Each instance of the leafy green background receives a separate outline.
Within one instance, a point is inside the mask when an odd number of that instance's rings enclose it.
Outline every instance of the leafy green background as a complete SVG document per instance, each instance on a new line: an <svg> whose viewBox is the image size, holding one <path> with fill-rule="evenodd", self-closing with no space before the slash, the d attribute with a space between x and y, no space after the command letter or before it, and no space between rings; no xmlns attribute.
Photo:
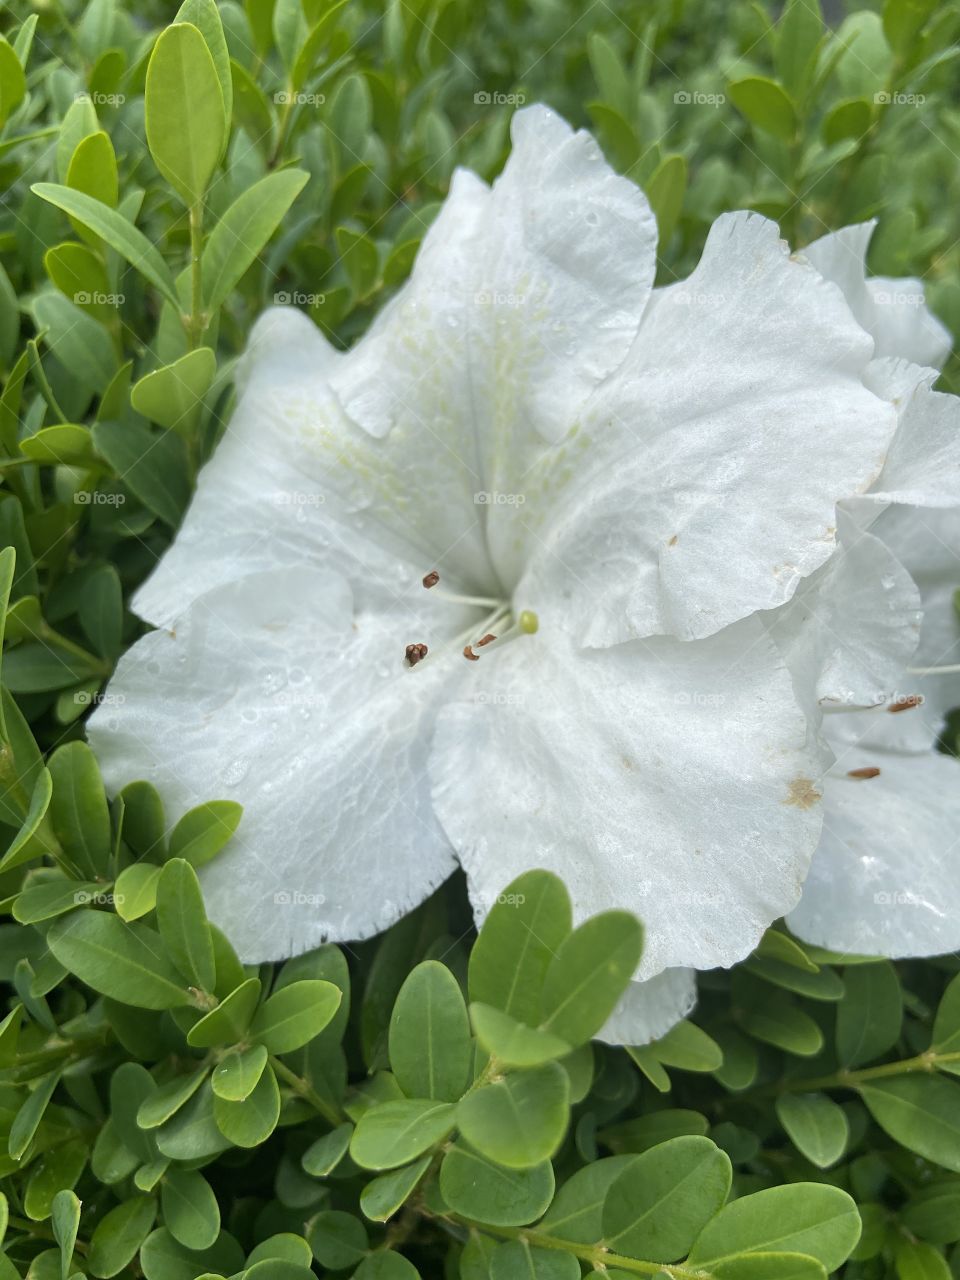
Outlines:
<svg viewBox="0 0 960 1280"><path fill-rule="evenodd" d="M688 272L717 213L748 206L776 219L796 246L849 222L879 217L869 259L873 274L918 276L950 331L960 332L958 5L905 0L855 10L689 0L643 3L438 0L188 0L178 13L159 4L43 2L3 8L0 45L0 601L5 632L0 750L0 976L8 985L0 1038L1 1280L128 1276L162 1280L251 1274L251 1280L309 1280L310 1271L372 1279L561 1280L587 1273L760 1280L960 1278L960 983L956 958L891 965L823 954L771 929L755 955L731 972L705 975L697 1014L654 1045L629 1051L589 1043L636 963L642 931L622 912L571 933L565 890L542 872L509 887L476 942L459 879L381 938L352 948L328 946L288 964L245 969L205 916L195 869L218 853L242 818L237 805L213 798L170 828L156 793L135 783L108 804L82 725L120 654L142 629L124 603L166 547L231 410L233 366L256 314L273 302L307 309L338 344L352 343L405 276L458 163L492 179L504 160L514 107L540 100L596 132L611 163L643 186L659 218L661 283ZM540 945L530 947L526 913L536 910ZM957 389L955 356L942 384Z"/></svg>

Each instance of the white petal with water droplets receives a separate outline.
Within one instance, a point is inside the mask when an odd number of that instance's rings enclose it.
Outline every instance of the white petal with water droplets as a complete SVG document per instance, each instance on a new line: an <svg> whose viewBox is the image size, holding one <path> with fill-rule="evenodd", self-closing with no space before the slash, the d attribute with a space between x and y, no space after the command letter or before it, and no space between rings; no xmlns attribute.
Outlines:
<svg viewBox="0 0 960 1280"><path fill-rule="evenodd" d="M695 971L691 969L668 969L646 981L632 981L597 1038L609 1044L637 1046L647 1044L665 1035L671 1028L690 1014L696 1005L697 996Z"/></svg>
<svg viewBox="0 0 960 1280"><path fill-rule="evenodd" d="M535 464L525 484L526 501L513 515L515 532L530 561L519 591L523 602L597 646L658 632L700 638L754 611L778 606L830 555L835 543L836 503L869 488L879 474L895 424L895 410L861 384L873 343L854 320L837 287L824 281L813 268L789 256L774 224L756 215L723 215L712 228L701 262L688 280L659 292L647 310L630 357L587 404L576 430L555 453Z"/></svg>
<svg viewBox="0 0 960 1280"><path fill-rule="evenodd" d="M840 286L856 318L876 342L875 355L879 357L902 357L917 364L940 368L949 354L952 344L950 334L926 305L922 281L911 278L866 278L866 253L876 222L871 221L849 226L825 235L805 248L802 255L826 277Z"/></svg>
<svg viewBox="0 0 960 1280"><path fill-rule="evenodd" d="M147 779L161 791L170 819L210 798L234 798L245 806L240 828L226 849L201 872L210 917L224 929L246 962L281 959L329 940L360 938L380 931L422 901L455 867L448 841L432 813L425 764L435 710L462 668L448 660L404 666L402 641L422 639L423 615L386 601L379 612L357 610L345 579L301 567L256 574L212 590L194 601L171 629L156 630L137 642L120 660L106 700L89 720L89 734L110 792L135 779ZM450 607L449 626L463 619Z"/></svg>
<svg viewBox="0 0 960 1280"><path fill-rule="evenodd" d="M682 643L663 638L600 650L576 650L562 634L541 631L485 653L477 665L475 693L441 710L430 760L435 808L464 868L477 911L518 874L542 865L565 879L579 919L615 906L633 911L645 924L645 948L638 977L650 977L669 967L730 965L748 953L770 923L795 903L819 832L818 761L807 747L807 726L782 661L758 620L750 619L702 642Z"/></svg>

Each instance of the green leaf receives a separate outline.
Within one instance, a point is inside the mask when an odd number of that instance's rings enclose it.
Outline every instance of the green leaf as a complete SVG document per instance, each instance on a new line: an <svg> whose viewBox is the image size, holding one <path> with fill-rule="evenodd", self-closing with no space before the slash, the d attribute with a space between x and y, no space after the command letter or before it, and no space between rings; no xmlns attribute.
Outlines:
<svg viewBox="0 0 960 1280"><path fill-rule="evenodd" d="M579 1264L572 1254L534 1247L525 1239L501 1243L493 1252L490 1265L490 1280L516 1280L521 1276L526 1280L580 1280L581 1272Z"/></svg>
<svg viewBox="0 0 960 1280"><path fill-rule="evenodd" d="M234 989L212 1010L196 1023L187 1034L187 1043L193 1047L210 1048L223 1044L232 1044L242 1039L248 1031L260 998L261 984L259 978L250 978Z"/></svg>
<svg viewBox="0 0 960 1280"><path fill-rule="evenodd" d="M713 1266L710 1271L716 1280L827 1280L827 1270L818 1260L810 1256L791 1252L758 1252L751 1254L744 1254Z"/></svg>
<svg viewBox="0 0 960 1280"><path fill-rule="evenodd" d="M571 1052L571 1046L559 1037L516 1021L507 1014L488 1005L476 1002L470 1005L470 1016L481 1048L505 1067L532 1067L565 1056Z"/></svg>
<svg viewBox="0 0 960 1280"><path fill-rule="evenodd" d="M102 891L102 886L94 881L83 882L70 879L58 879L43 883L33 884L19 895L13 909L14 918L21 924L31 924L54 918L91 901Z"/></svg>
<svg viewBox="0 0 960 1280"><path fill-rule="evenodd" d="M78 613L80 624L98 655L112 663L119 655L122 645L123 604L121 583L116 570L111 564L104 564L87 577ZM88 443L92 454L92 443L88 434Z"/></svg>
<svg viewBox="0 0 960 1280"><path fill-rule="evenodd" d="M239 1147L253 1148L266 1141L276 1127L280 1112L280 1095L274 1070L267 1064L251 1094L243 1101L231 1101L214 1095L213 1107L216 1124L225 1137Z"/></svg>
<svg viewBox="0 0 960 1280"><path fill-rule="evenodd" d="M93 430L94 444L99 454L113 469L119 479L153 512L174 528L178 525L190 498L189 468L184 444L179 436L169 431L155 432L141 423L103 422L95 423Z"/></svg>
<svg viewBox="0 0 960 1280"><path fill-rule="evenodd" d="M551 1157L562 1141L569 1119L569 1079L558 1063L550 1063L538 1068L510 1074L497 1082L488 1084L465 1095L457 1109L457 1123L463 1135L473 1148L497 1163L509 1168L530 1168Z"/></svg>
<svg viewBox="0 0 960 1280"><path fill-rule="evenodd" d="M262 178L239 196L218 221L211 233L202 257L202 275L205 308L212 314L220 307L248 270L282 222L290 207L308 180L309 174L299 169L285 169Z"/></svg>
<svg viewBox="0 0 960 1280"><path fill-rule="evenodd" d="M457 1142L445 1155L440 1170L439 1183L441 1195L450 1209L475 1221L496 1226L518 1226L527 1224L539 1218L550 1203L554 1188L553 1166L548 1160L528 1170L508 1169L491 1162L462 1142Z"/></svg>
<svg viewBox="0 0 960 1280"><path fill-rule="evenodd" d="M109 384L117 369L115 348L104 328L88 314L57 291L51 290L36 296L32 306L36 327L43 332L43 340L47 349L60 365L88 390L102 392Z"/></svg>
<svg viewBox="0 0 960 1280"><path fill-rule="evenodd" d="M426 1154L412 1164L376 1177L366 1184L360 1194L360 1206L365 1215L373 1221L385 1221L401 1208L418 1184L431 1163L432 1155Z"/></svg>
<svg viewBox="0 0 960 1280"><path fill-rule="evenodd" d="M34 1138L50 1101L60 1079L61 1071L55 1070L37 1080L26 1100L16 1113L10 1125L7 1145L9 1154L16 1162L24 1155Z"/></svg>
<svg viewBox="0 0 960 1280"><path fill-rule="evenodd" d="M744 1010L741 1019L744 1029L757 1039L797 1056L814 1056L823 1048L823 1035L818 1025L808 1014L786 998L777 1000L767 1000L762 1004Z"/></svg>
<svg viewBox="0 0 960 1280"><path fill-rule="evenodd" d="M866 98L853 98L838 103L827 113L822 123L821 130L824 141L829 147L846 139L859 139L868 131L873 121L873 106Z"/></svg>
<svg viewBox="0 0 960 1280"><path fill-rule="evenodd" d="M378 278L379 270L379 255L376 245L370 237L341 226L336 229L336 240L340 255L340 259L356 299L363 299L372 291Z"/></svg>
<svg viewBox="0 0 960 1280"><path fill-rule="evenodd" d="M572 913L569 896L562 882L550 872L537 870L526 873L510 883L491 907L470 955L468 976L470 999L504 1011L519 1021L535 1026L540 1020L541 994L549 963L572 928Z"/></svg>
<svg viewBox="0 0 960 1280"><path fill-rule="evenodd" d="M147 1238L141 1250L139 1262L146 1280L194 1280L203 1275L229 1276L243 1268L243 1252L232 1236L222 1232L214 1246L202 1251L187 1250L175 1240L166 1228L158 1228Z"/></svg>
<svg viewBox="0 0 960 1280"><path fill-rule="evenodd" d="M846 1114L839 1105L823 1094L784 1093L778 1097L775 1104L777 1115L786 1132L800 1152L819 1168L827 1168L836 1163L844 1153L849 1137L849 1125Z"/></svg>
<svg viewBox="0 0 960 1280"><path fill-rule="evenodd" d="M23 1010L23 1004L16 1004L12 1010L0 1021L0 1067L6 1067L15 1061Z"/></svg>
<svg viewBox="0 0 960 1280"><path fill-rule="evenodd" d="M903 1014L902 992L896 970L888 960L873 964L848 968L844 975L845 995L837 1008L836 1048L839 1061L844 1067L858 1067L883 1055L894 1046L899 1038Z"/></svg>
<svg viewBox="0 0 960 1280"><path fill-rule="evenodd" d="M947 985L938 1007L934 1024L931 1047L938 1053L944 1054L960 1052L960 973Z"/></svg>
<svg viewBox="0 0 960 1280"><path fill-rule="evenodd" d="M473 1060L473 1054L468 1017L459 985L448 968L436 961L425 961L413 969L401 988L394 1006L389 1032L389 1053L391 1068L403 1092L409 1097L457 1101L466 1089Z"/></svg>
<svg viewBox="0 0 960 1280"><path fill-rule="evenodd" d="M789 140L794 137L797 127L797 120L793 104L781 85L767 77L749 76L729 84L729 95L734 104L755 128L773 135L782 140Z"/></svg>
<svg viewBox="0 0 960 1280"><path fill-rule="evenodd" d="M227 126L224 97L214 59L200 31L191 23L180 22L166 28L157 39L147 69L145 92L146 135L151 155L158 169L188 207L196 206L201 200L223 153Z"/></svg>
<svg viewBox="0 0 960 1280"><path fill-rule="evenodd" d="M145 417L158 424L185 434L189 433L198 407L213 382L217 369L215 353L208 347L201 347L188 353L173 363L153 371L133 385L130 395L131 405Z"/></svg>
<svg viewBox="0 0 960 1280"><path fill-rule="evenodd" d="M341 1125L316 1140L303 1155L301 1162L304 1171L315 1177L325 1177L338 1165L348 1150L354 1130L354 1125L348 1122Z"/></svg>
<svg viewBox="0 0 960 1280"><path fill-rule="evenodd" d="M455 1105L429 1100L401 1100L385 1102L366 1111L360 1118L350 1144L350 1153L355 1162L363 1168L378 1170L393 1168L410 1162L447 1136L453 1129L457 1119L457 1109Z"/></svg>
<svg viewBox="0 0 960 1280"><path fill-rule="evenodd" d="M213 946L197 875L190 863L181 858L172 858L162 869L157 886L156 914L159 932L170 959L189 984L205 992L212 992L215 981L215 968Z"/></svg>
<svg viewBox="0 0 960 1280"><path fill-rule="evenodd" d="M605 1145L618 1152L640 1153L675 1137L687 1135L706 1135L708 1128L707 1118L698 1112L686 1109L665 1108L634 1117L600 1130L598 1136Z"/></svg>
<svg viewBox="0 0 960 1280"><path fill-rule="evenodd" d="M365 1228L358 1218L341 1211L332 1210L319 1213L309 1227L308 1238L314 1257L324 1267L340 1270L356 1265L367 1251L368 1242Z"/></svg>
<svg viewBox="0 0 960 1280"><path fill-rule="evenodd" d="M164 1009L190 1005L191 998L178 973L166 958L160 935L140 923L125 923L116 916L102 911L83 910L57 920L46 935L51 951L63 966L93 989L121 1002L143 1008Z"/></svg>
<svg viewBox="0 0 960 1280"><path fill-rule="evenodd" d="M911 1074L859 1084L858 1090L874 1118L884 1131L899 1144L931 1161L955 1172L960 1172L960 1084L937 1075Z"/></svg>
<svg viewBox="0 0 960 1280"><path fill-rule="evenodd" d="M236 830L242 816L242 806L235 801L219 800L204 803L190 810L178 821L170 835L169 856L184 858L196 868L205 865L224 847Z"/></svg>
<svg viewBox="0 0 960 1280"><path fill-rule="evenodd" d="M934 1184L914 1192L911 1199L899 1212L900 1221L910 1232L924 1240L934 1243L951 1243L960 1239L960 1180Z"/></svg>
<svg viewBox="0 0 960 1280"><path fill-rule="evenodd" d="M26 91L26 81L24 70L16 53L5 37L0 36L0 126L4 125L25 97Z"/></svg>
<svg viewBox="0 0 960 1280"><path fill-rule="evenodd" d="M799 1253L814 1257L829 1271L835 1270L848 1258L860 1236L861 1224L855 1203L846 1192L826 1184L795 1183L759 1191L727 1204L702 1231L688 1257L687 1266L714 1269L719 1261L747 1253Z"/></svg>
<svg viewBox="0 0 960 1280"><path fill-rule="evenodd" d="M723 1065L723 1052L715 1040L699 1027L687 1019L676 1024L667 1034L651 1044L650 1048L657 1060L667 1066L694 1072L715 1072Z"/></svg>
<svg viewBox="0 0 960 1280"><path fill-rule="evenodd" d="M299 1048L314 1038L330 1023L340 1005L341 991L335 984L320 980L302 980L281 988L271 995L257 1011L251 1027L251 1035L266 1047L271 1054L284 1054Z"/></svg>
<svg viewBox="0 0 960 1280"><path fill-rule="evenodd" d="M632 1160L609 1187L602 1211L603 1240L613 1252L654 1261L671 1262L687 1255L700 1232L725 1204L731 1183L732 1169L728 1156L706 1137L681 1136L655 1147Z"/></svg>
<svg viewBox="0 0 960 1280"><path fill-rule="evenodd" d="M192 1098L208 1075L208 1067L203 1067L190 1073L175 1077L162 1085L142 1102L137 1114L137 1123L143 1130L159 1127L165 1123Z"/></svg>
<svg viewBox="0 0 960 1280"><path fill-rule="evenodd" d="M823 33L823 23L818 0L788 0L777 26L777 35L775 65L778 76L786 91L795 102L800 102L806 93L816 67L817 53Z"/></svg>
<svg viewBox="0 0 960 1280"><path fill-rule="evenodd" d="M259 1080L269 1057L267 1049L264 1045L253 1045L245 1049L231 1051L219 1062L212 1073L211 1082L215 1095L229 1101L242 1101L249 1097Z"/></svg>
<svg viewBox="0 0 960 1280"><path fill-rule="evenodd" d="M606 911L589 919L561 942L547 971L542 992L541 1023L544 1030L559 1036L575 1046L588 1041L605 1023L625 990L639 963L643 944L643 927L631 914L621 911Z"/></svg>
<svg viewBox="0 0 960 1280"><path fill-rule="evenodd" d="M61 1262L60 1269L61 1280L66 1280L70 1274L80 1221L81 1203L71 1189L64 1189L57 1193L53 1200L51 1216L51 1225L54 1237L60 1247Z"/></svg>
<svg viewBox="0 0 960 1280"><path fill-rule="evenodd" d="M195 1250L206 1249L214 1243L220 1233L220 1212L216 1198L206 1178L199 1171L176 1168L171 1168L163 1179L161 1187L161 1200L164 1222L173 1237L185 1247Z"/></svg>
<svg viewBox="0 0 960 1280"><path fill-rule="evenodd" d="M559 1189L540 1225L541 1229L551 1236L574 1243L593 1244L603 1240L603 1209L608 1190L623 1171L633 1164L636 1158L632 1155L618 1155L598 1160L585 1166L572 1175Z"/></svg>
<svg viewBox="0 0 960 1280"><path fill-rule="evenodd" d="M97 1224L90 1241L87 1262L88 1271L99 1280L109 1280L129 1265L152 1228L156 1217L156 1202L152 1196L141 1195L130 1197L109 1211Z"/></svg>
<svg viewBox="0 0 960 1280"><path fill-rule="evenodd" d="M354 1273L352 1280L420 1280L420 1272L402 1255L393 1251L381 1252L369 1254ZM461 1266L462 1280L468 1280L463 1274Z"/></svg>
<svg viewBox="0 0 960 1280"><path fill-rule="evenodd" d="M199 30L211 55L219 82L223 103L225 125L223 147L225 151L228 139L228 130L233 108L233 95L229 53L220 14L215 0L184 0L176 14L174 22L191 24Z"/></svg>
<svg viewBox="0 0 960 1280"><path fill-rule="evenodd" d="M32 789L29 807L22 824L0 861L0 871L5 871L13 868L45 851L46 843L40 840L38 834L47 816L52 795L52 782L49 770L42 768Z"/></svg>
<svg viewBox="0 0 960 1280"><path fill-rule="evenodd" d="M30 188L36 195L61 209L98 236L153 284L179 313L180 305L173 277L157 248L124 216L98 200L66 186L47 183L37 183Z"/></svg>
<svg viewBox="0 0 960 1280"><path fill-rule="evenodd" d="M644 185L644 189L657 220L660 253L668 245L681 213L687 185L687 163L684 155L674 154L665 157Z"/></svg>
<svg viewBox="0 0 960 1280"><path fill-rule="evenodd" d="M155 908L161 868L150 863L135 863L124 869L117 878L114 889L114 902L117 913L123 920L130 921L140 918Z"/></svg>
<svg viewBox="0 0 960 1280"><path fill-rule="evenodd" d="M941 1252L933 1246L920 1241L898 1240L895 1247L896 1274L899 1280L952 1280L954 1273Z"/></svg>

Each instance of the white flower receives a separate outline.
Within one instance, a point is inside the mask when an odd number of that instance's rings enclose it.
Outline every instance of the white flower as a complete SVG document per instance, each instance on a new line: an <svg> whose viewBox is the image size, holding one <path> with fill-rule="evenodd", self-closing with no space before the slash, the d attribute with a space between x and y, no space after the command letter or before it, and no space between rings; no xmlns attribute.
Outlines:
<svg viewBox="0 0 960 1280"><path fill-rule="evenodd" d="M513 876L542 864L568 882L579 918L615 905L636 911L648 931L640 973L607 1033L636 1043L660 1033L693 1002L692 969L732 964L749 952L770 923L796 906L820 833L819 645L804 678L769 618L807 579L832 580L838 504L868 492L891 465L904 426L885 388L865 384L874 346L837 287L780 241L775 225L751 213L720 217L689 280L652 294L657 230L642 193L607 167L595 143L541 107L514 116L512 157L493 188L459 171L408 282L351 352L336 353L300 313L279 309L263 316L250 342L237 408L172 548L133 602L157 628L121 659L113 684L124 700L93 715L89 731L111 787L146 776L175 810L229 792L245 804L245 818L228 851L203 871L208 907L248 961L280 958L332 939L362 938L389 925L462 865L478 917ZM916 601L904 585L894 629L915 626ZM408 644L427 644L429 655L411 667L403 661ZM436 568L441 585L425 591L420 579ZM874 619L864 615L853 630L873 635ZM490 631L499 640L464 657Z"/></svg>

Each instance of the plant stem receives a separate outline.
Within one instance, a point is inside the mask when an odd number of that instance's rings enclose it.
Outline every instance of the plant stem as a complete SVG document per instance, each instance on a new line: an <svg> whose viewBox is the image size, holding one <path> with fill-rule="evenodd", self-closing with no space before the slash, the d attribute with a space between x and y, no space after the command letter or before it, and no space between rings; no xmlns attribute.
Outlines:
<svg viewBox="0 0 960 1280"><path fill-rule="evenodd" d="M300 1096L308 1102L335 1128L343 1122L343 1116L319 1095L306 1080L296 1074L275 1056L271 1055L269 1061L276 1075Z"/></svg>
<svg viewBox="0 0 960 1280"><path fill-rule="evenodd" d="M934 1072L944 1064L960 1062L960 1052L939 1053L929 1050L912 1058L858 1070L841 1070L830 1075L796 1080L788 1080L743 1093L741 1097L769 1097L791 1092L810 1092L833 1088L847 1088L854 1089L861 1083L875 1079L919 1072Z"/></svg>
<svg viewBox="0 0 960 1280"><path fill-rule="evenodd" d="M202 312L202 231L203 209L202 200L198 200L191 206L189 216L191 263L191 309L188 326L189 344L191 349L197 348L200 344L205 326L205 318Z"/></svg>
<svg viewBox="0 0 960 1280"><path fill-rule="evenodd" d="M603 1245L586 1245L567 1241L532 1228L523 1227L515 1228L476 1223L455 1213L434 1215L422 1208L418 1211L425 1216L436 1217L443 1221L505 1240L520 1240L533 1247L569 1253L593 1266L619 1270L638 1275L652 1276L665 1275L677 1280L714 1280L711 1272L678 1264L667 1264L642 1260L616 1254Z"/></svg>

